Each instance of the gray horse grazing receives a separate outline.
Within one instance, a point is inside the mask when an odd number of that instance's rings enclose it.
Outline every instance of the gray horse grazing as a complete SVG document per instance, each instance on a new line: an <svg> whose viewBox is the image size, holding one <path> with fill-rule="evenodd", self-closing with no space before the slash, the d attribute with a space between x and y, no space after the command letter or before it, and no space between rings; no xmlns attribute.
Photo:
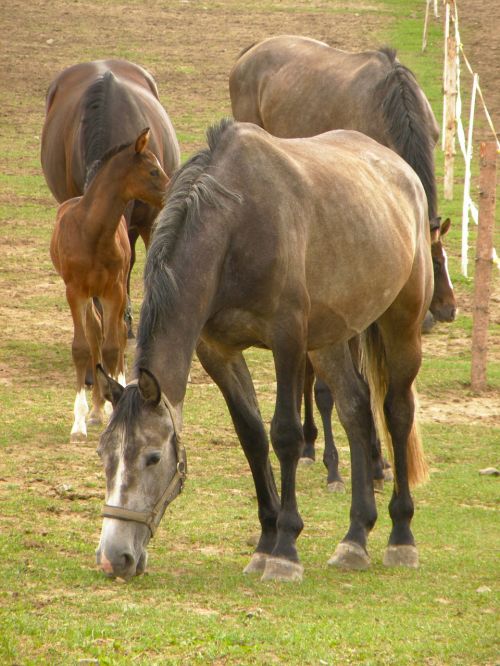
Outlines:
<svg viewBox="0 0 500 666"><path fill-rule="evenodd" d="M180 441L183 405L191 360L195 351L224 396L255 481L261 532L256 549L245 571L262 573L264 580L298 580L303 574L295 542L303 527L296 500L296 469L304 443L300 412L306 354L310 356L315 372L335 388L339 413L352 450L352 502L350 526L329 563L345 568L368 567L367 539L377 517L369 455L373 424L369 393L354 367L346 342L362 332L368 375L385 379L372 385L372 401L378 406L394 452L395 482L389 509L393 524L384 561L387 565L417 566L418 556L410 526L414 508L409 487L426 477L425 461L414 421L413 384L421 363L421 324L432 296L433 282L426 198L418 176L398 155L358 132L335 131L307 139L278 139L252 124L225 121L208 131L208 148L191 158L174 176L166 205L159 217L146 262L145 291L138 332L135 362L136 379L124 388L100 370L97 378L115 410L98 446L108 482L97 561L107 575L128 578L145 570L147 545L169 503L179 494L185 478L185 453ZM277 490L269 458L269 443L242 351L255 344L273 351L278 388L270 438L281 467L281 494Z"/></svg>

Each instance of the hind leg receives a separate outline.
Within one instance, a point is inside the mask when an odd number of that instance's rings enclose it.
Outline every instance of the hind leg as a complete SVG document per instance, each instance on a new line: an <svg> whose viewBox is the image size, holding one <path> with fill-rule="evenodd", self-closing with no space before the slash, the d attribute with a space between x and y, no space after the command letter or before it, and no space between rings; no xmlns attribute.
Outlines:
<svg viewBox="0 0 500 666"><path fill-rule="evenodd" d="M348 569L366 569L370 563L367 551L367 538L376 521L377 515L373 486L371 455L371 439L373 428L373 422L370 405L370 397L366 386L353 364L347 343L310 353L317 375L333 388L339 417L349 439L351 462L352 496L349 529L328 564Z"/></svg>
<svg viewBox="0 0 500 666"><path fill-rule="evenodd" d="M271 424L271 441L280 464L281 476L281 504L277 522L277 538L272 557L266 563L263 580L283 580L290 581L301 580L303 568L299 561L296 543L298 537L303 528L303 522L298 510L296 494L296 472L298 463L304 444L304 438L300 415L300 405L303 391L306 356L307 324L306 315L307 301L304 294L304 299L293 308L289 307L284 311L276 315L276 323L271 346L275 365L277 385L275 409ZM294 292L294 301L299 300Z"/></svg>
<svg viewBox="0 0 500 666"><path fill-rule="evenodd" d="M377 434L375 426L373 426L371 440L372 461L373 471L374 487L376 492L382 492L385 480L392 480L392 473L390 469L390 465L384 459L382 455L381 444ZM355 336L349 340L349 348L354 365L357 371L360 372L361 351L360 350L360 336ZM366 379L360 374L360 379L366 386L366 391L370 390Z"/></svg>
<svg viewBox="0 0 500 666"><path fill-rule="evenodd" d="M413 329L408 328L402 336L400 326L388 325L388 316L379 323L384 343L388 369L388 389L384 404L384 412L388 428L391 436L394 454L394 487L389 506L392 528L383 563L389 566L401 565L411 567L418 567L418 555L410 525L414 511L413 501L410 492L410 482L420 482L426 475L426 466L415 421L415 409L413 385L421 363L420 332L420 322L415 323Z"/></svg>
<svg viewBox="0 0 500 666"><path fill-rule="evenodd" d="M321 416L324 434L325 444L323 458L323 462L327 470L327 486L329 491L334 492L345 492L345 485L339 471L339 458L337 449L335 445L332 426L332 418L334 402L334 397L330 388L322 379L318 378L315 384L314 391L316 404Z"/></svg>
<svg viewBox="0 0 500 666"><path fill-rule="evenodd" d="M310 361L307 357L306 364L304 386L304 418L303 427L305 444L300 461L306 464L313 462L315 459L315 444L318 434L318 430L314 422L313 403L313 397L312 399L314 380L314 371Z"/></svg>

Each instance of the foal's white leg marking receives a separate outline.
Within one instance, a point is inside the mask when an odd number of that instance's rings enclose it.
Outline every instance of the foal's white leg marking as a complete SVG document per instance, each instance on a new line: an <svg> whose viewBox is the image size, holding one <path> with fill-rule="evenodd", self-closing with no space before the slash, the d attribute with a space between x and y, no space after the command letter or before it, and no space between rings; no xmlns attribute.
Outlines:
<svg viewBox="0 0 500 666"><path fill-rule="evenodd" d="M449 286L453 292L453 286L449 272L448 265L448 257L446 252L443 247L443 253L445 270Z"/></svg>
<svg viewBox="0 0 500 666"><path fill-rule="evenodd" d="M74 406L74 421L70 436L79 435L86 437L87 435L87 431L85 419L89 411L88 403L87 402L85 388L82 388L76 395Z"/></svg>

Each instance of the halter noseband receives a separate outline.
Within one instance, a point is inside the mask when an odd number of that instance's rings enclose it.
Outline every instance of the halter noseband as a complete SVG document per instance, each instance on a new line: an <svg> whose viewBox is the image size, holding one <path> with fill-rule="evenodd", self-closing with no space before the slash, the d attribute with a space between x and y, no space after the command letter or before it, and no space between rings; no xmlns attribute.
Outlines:
<svg viewBox="0 0 500 666"><path fill-rule="evenodd" d="M187 473L187 463L185 450L181 443L180 432L176 422L174 409L165 394L161 392L161 400L165 405L170 415L174 428L174 437L177 461L175 474L158 500L151 510L146 512L132 510L122 507L104 504L101 514L104 517L145 524L149 529L153 538L155 532L168 505L174 500L176 496L182 492ZM137 379L128 384L126 388L137 384ZM175 495L176 485L180 483L178 492Z"/></svg>

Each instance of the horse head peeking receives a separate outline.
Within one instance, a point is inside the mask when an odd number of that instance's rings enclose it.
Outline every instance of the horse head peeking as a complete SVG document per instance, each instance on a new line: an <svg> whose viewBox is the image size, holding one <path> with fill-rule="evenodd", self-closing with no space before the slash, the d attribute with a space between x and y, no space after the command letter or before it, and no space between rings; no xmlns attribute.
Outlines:
<svg viewBox="0 0 500 666"><path fill-rule="evenodd" d="M128 578L145 570L147 545L167 503L179 493L185 475L185 455L180 443L181 414L193 352L222 391L254 478L261 530L256 549L244 572L262 574L264 580L297 580L303 576L296 543L303 526L296 501L296 469L304 443L299 407L307 353L316 373L336 391L337 407L352 450L352 500L350 526L329 563L346 568L366 568L370 564L366 543L377 516L370 459L373 424L371 401L384 416L388 442L394 453L396 478L389 511L393 522L384 564L417 567L418 557L410 525L414 509L409 487L425 478L426 470L420 439L414 424L414 383L421 361L421 324L431 299L433 282L425 193L415 172L394 152L358 132L334 131L308 139L279 139L253 124L224 121L208 131L208 148L194 155L173 177L167 202L159 216L146 260L143 301L137 334L133 382L123 389L99 368L97 376L103 392L115 406L99 447L106 475L106 502L97 560L106 575ZM269 440L242 350L255 345L272 350L276 372L276 403L269 433L281 470L281 494L277 488L269 456ZM346 343L362 332L368 377L376 377L371 398L354 365Z"/></svg>
<svg viewBox="0 0 500 666"><path fill-rule="evenodd" d="M454 321L456 313L456 303L454 295L453 287L449 273L448 266L447 254L442 243L442 238L448 233L451 223L449 217L441 224L441 218L436 217L430 220L431 240L431 250L434 272L434 288L433 297L429 309L435 320L443 322L449 322Z"/></svg>
<svg viewBox="0 0 500 666"><path fill-rule="evenodd" d="M113 147L91 166L84 194L66 201L59 206L51 241L50 252L53 264L66 285L66 296L72 315L74 330L72 354L76 372L76 393L71 441L78 441L86 437L88 408L85 391L85 377L88 366L95 368L97 363L103 363L110 374L124 381L125 367L126 328L124 314L127 302L127 278L129 271L131 253L124 212L129 200L137 199L157 207L162 205L169 180L156 157L148 148L150 129L145 127L133 143ZM93 407L88 422L92 424L102 423L104 399L98 385L93 381Z"/></svg>
<svg viewBox="0 0 500 666"><path fill-rule="evenodd" d="M147 544L154 533L167 506L182 490L187 470L185 451L181 444L178 417L153 375L145 369L140 369L137 381L124 388L107 375L100 364L97 369L97 379L103 394L115 407L119 406L101 439L98 451L104 465L107 479L106 502L103 511L103 523L100 544L96 554L97 562L106 574L126 579L143 572L147 562ZM121 420L122 411L127 411L127 419ZM141 446L145 440L148 446Z"/></svg>
<svg viewBox="0 0 500 666"><path fill-rule="evenodd" d="M46 116L43 128L41 146L41 162L44 175L51 192L59 203L83 194L89 170L94 162L115 146L134 141L141 130L150 127L149 148L155 155L169 178L180 163L179 146L170 118L160 102L156 83L150 73L132 62L112 59L81 63L66 68L55 77L48 88L46 99ZM135 260L135 245L139 235L148 247L153 223L159 211L159 204L135 198L125 211L131 255L127 278L127 293L130 294L130 276ZM127 307L128 335L132 335L130 307Z"/></svg>

